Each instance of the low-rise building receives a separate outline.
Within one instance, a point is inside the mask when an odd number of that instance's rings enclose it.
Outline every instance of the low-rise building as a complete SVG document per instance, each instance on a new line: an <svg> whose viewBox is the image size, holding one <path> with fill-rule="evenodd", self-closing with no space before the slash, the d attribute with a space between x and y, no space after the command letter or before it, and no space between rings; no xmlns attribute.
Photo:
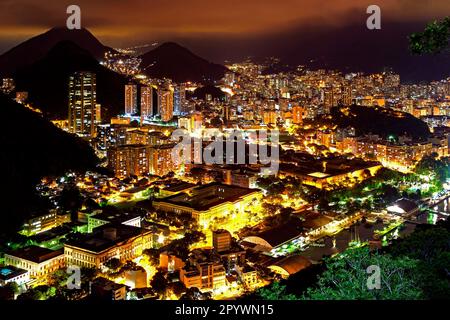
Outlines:
<svg viewBox="0 0 450 320"><path fill-rule="evenodd" d="M63 250L56 250L56 251L36 246L31 246L16 250L15 250L5 254L5 264L29 271L30 277L37 277L49 274L65 266L64 254Z"/></svg>
<svg viewBox="0 0 450 320"><path fill-rule="evenodd" d="M56 210L50 210L49 212L37 214L33 214L31 217L26 220L23 226L23 232L27 235L31 235L40 233L50 229L56 227L58 223L58 216Z"/></svg>
<svg viewBox="0 0 450 320"><path fill-rule="evenodd" d="M148 249L152 247L153 233L149 230L135 227L121 224L123 225L106 225L98 227L93 234L84 235L80 239L69 241L64 245L64 249L67 265L76 265L82 267L93 267L100 268L104 263L112 258L116 258L123 262L129 261L138 257L142 254L143 250Z"/></svg>
<svg viewBox="0 0 450 320"><path fill-rule="evenodd" d="M118 284L105 278L100 277L95 279L91 285L91 294L93 298L104 300L126 300L126 285Z"/></svg>
<svg viewBox="0 0 450 320"><path fill-rule="evenodd" d="M4 286L8 284L8 283L12 283L14 282L19 285L27 284L30 280L30 275L28 271L24 269L13 267L15 266L3 266L5 267L0 267L0 286Z"/></svg>
<svg viewBox="0 0 450 320"><path fill-rule="evenodd" d="M261 190L255 189L250 189L216 183L212 183L192 189L189 193L182 193L162 199L155 200L153 205L156 209L177 214L189 214L201 224L208 223L216 217L225 216L234 212L243 210L254 201L260 200L262 196Z"/></svg>
<svg viewBox="0 0 450 320"><path fill-rule="evenodd" d="M131 213L121 213L111 214L103 212L104 213L99 213L95 215L88 216L88 232L91 233L96 228L108 224L121 224L141 228L141 222L142 218L139 214Z"/></svg>
<svg viewBox="0 0 450 320"><path fill-rule="evenodd" d="M180 270L180 280L187 288L196 287L203 290L214 290L226 286L226 274L225 269L218 256L214 254L211 250L194 250L191 254L187 265Z"/></svg>

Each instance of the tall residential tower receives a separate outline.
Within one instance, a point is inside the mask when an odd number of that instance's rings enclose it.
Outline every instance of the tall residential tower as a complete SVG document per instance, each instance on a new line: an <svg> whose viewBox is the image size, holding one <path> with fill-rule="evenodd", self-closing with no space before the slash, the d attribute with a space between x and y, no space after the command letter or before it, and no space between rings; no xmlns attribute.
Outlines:
<svg viewBox="0 0 450 320"><path fill-rule="evenodd" d="M95 136L97 108L101 107L96 102L96 74L89 72L76 72L69 78L69 116L68 114L69 131L82 136L91 137Z"/></svg>

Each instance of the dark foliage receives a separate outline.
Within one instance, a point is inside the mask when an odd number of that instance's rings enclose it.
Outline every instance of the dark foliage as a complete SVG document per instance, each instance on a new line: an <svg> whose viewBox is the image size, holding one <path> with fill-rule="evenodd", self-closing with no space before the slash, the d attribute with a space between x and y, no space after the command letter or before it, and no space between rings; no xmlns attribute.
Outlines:
<svg viewBox="0 0 450 320"><path fill-rule="evenodd" d="M418 139L422 139L427 138L430 134L429 130L426 124L422 121L409 114L384 108L374 107L366 107L354 105L347 108L336 107L332 108L330 117L323 121L330 122L343 128L348 127L354 127L358 135L369 134L377 134L383 137L387 137L392 135L397 136L406 135Z"/></svg>

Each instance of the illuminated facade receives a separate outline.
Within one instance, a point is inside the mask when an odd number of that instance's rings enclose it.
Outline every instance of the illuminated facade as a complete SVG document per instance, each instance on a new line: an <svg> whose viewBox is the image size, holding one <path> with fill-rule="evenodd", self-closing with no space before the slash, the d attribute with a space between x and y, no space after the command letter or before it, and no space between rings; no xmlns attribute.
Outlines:
<svg viewBox="0 0 450 320"><path fill-rule="evenodd" d="M30 281L30 276L28 271L23 269L17 268L12 266L9 266L5 267L0 267L0 287L14 282L19 286L25 284Z"/></svg>
<svg viewBox="0 0 450 320"><path fill-rule="evenodd" d="M34 246L24 248L8 253L4 255L5 265L11 265L28 271L31 277L37 277L53 273L55 271L65 266L64 252L61 250L55 251L40 247Z"/></svg>
<svg viewBox="0 0 450 320"><path fill-rule="evenodd" d="M219 258L207 250L194 250L191 254L189 258L190 263L188 267L183 267L180 271L180 281L188 288L196 287L202 290L212 290L221 288L226 285L226 274L225 269Z"/></svg>
<svg viewBox="0 0 450 320"><path fill-rule="evenodd" d="M138 176L142 176L149 173L149 167L150 147L143 145L122 145L124 146L113 147L109 149L107 153L108 161L108 167L114 172L116 177L128 177L132 175Z"/></svg>
<svg viewBox="0 0 450 320"><path fill-rule="evenodd" d="M112 226L106 225L98 228L94 234L90 235L86 235L84 239L70 241L64 245L64 252L67 265L76 265L82 267L93 267L100 268L102 264L113 258L116 258L123 262L134 259L142 255L143 250L151 248L153 243L153 236L152 231L127 225L122 225Z"/></svg>
<svg viewBox="0 0 450 320"><path fill-rule="evenodd" d="M15 83L14 79L10 78L3 78L2 81L2 85L1 89L5 94L9 94L15 90Z"/></svg>
<svg viewBox="0 0 450 320"><path fill-rule="evenodd" d="M26 220L23 226L23 230L27 235L31 235L46 231L52 228L56 227L57 223L58 223L57 218L57 214L56 210L51 210L44 214L34 215L30 218Z"/></svg>
<svg viewBox="0 0 450 320"><path fill-rule="evenodd" d="M257 189L250 189L233 186L224 185L216 183L200 186L192 190L188 193L182 193L163 199L155 200L153 204L156 209L179 214L185 213L190 215L201 224L208 223L212 221L215 217L227 216L237 211L238 212L249 206L254 201L259 201L262 197L262 192Z"/></svg>
<svg viewBox="0 0 450 320"><path fill-rule="evenodd" d="M125 86L125 114L128 115L133 115L137 113L138 112L137 103L138 105L137 89L137 85L131 84L129 84Z"/></svg>
<svg viewBox="0 0 450 320"><path fill-rule="evenodd" d="M174 86L174 114L176 115L185 114L187 111L185 107L186 93L186 87L182 84Z"/></svg>
<svg viewBox="0 0 450 320"><path fill-rule="evenodd" d="M299 106L294 106L292 109L292 120L293 124L295 124L299 125L303 123L304 114L305 112L304 108L303 108Z"/></svg>
<svg viewBox="0 0 450 320"><path fill-rule="evenodd" d="M448 143L444 141L444 145L441 149L434 147L432 142L412 142L394 143L387 141L378 139L349 137L342 140L342 142L336 144L337 149L341 152L349 152L364 159L371 160L376 160L382 163L386 167L404 172L411 170L419 160L420 161L424 156L432 154L433 150L438 150L438 153L445 154L446 149L448 153Z"/></svg>
<svg viewBox="0 0 450 320"><path fill-rule="evenodd" d="M152 95L153 95L152 91L152 87L143 86L145 87L141 87L141 117L146 118L153 115L153 99Z"/></svg>
<svg viewBox="0 0 450 320"><path fill-rule="evenodd" d="M169 89L161 89L158 93L159 109L161 120L165 122L168 122L172 120L174 112L174 100L173 91Z"/></svg>
<svg viewBox="0 0 450 320"><path fill-rule="evenodd" d="M149 148L149 173L153 175L162 176L167 174L176 170L175 166L172 160L172 152L174 145L170 144L165 145L156 145Z"/></svg>
<svg viewBox="0 0 450 320"><path fill-rule="evenodd" d="M89 72L78 72L69 77L69 109L68 116L69 132L83 136L94 137L96 130L97 111L96 94L96 75Z"/></svg>

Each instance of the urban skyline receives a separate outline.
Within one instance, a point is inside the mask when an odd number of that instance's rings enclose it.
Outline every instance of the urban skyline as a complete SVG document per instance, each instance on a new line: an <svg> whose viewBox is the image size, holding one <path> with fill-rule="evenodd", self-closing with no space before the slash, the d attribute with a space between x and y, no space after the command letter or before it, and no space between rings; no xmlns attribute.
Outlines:
<svg viewBox="0 0 450 320"><path fill-rule="evenodd" d="M7 27L0 34L0 48L20 38L22 42L0 55L0 105L7 121L0 127L5 157L1 157L5 183L4 224L0 224L0 300L104 301L109 300L176 300L172 315L212 315L214 309L188 309L183 300L228 300L252 306L248 309L226 309L236 316L281 314L275 301L350 300L437 300L450 298L449 260L450 244L450 73L448 62L450 23L446 1L428 1L428 8L408 1L396 1L364 6L357 1L337 1L324 7L309 1L287 3L277 6L274 1L221 3L194 1L184 7L176 0L170 10L165 2L153 1L154 23L143 23L148 2L135 0L127 4L113 2L107 11L105 2L80 3L81 13L62 12L65 28L50 15L61 5L4 2L0 5L11 14L0 23ZM266 54L276 42L267 42L259 57L248 57L247 51L230 47L237 34L244 38L291 28L293 22L316 29L309 36L329 46L328 55L341 45L350 52L348 42L322 40L319 20L327 18L327 28L344 29L358 21L369 42L384 41L393 25L405 23L420 26L406 34L393 32L392 39L410 59L400 67L397 48L379 47L373 56L382 51L380 61L363 70L360 66L369 55L358 60L342 55L347 65L339 68L317 52L310 61L289 59L298 45L277 48L282 56ZM215 38L208 58L176 39L180 36L208 46L208 39ZM236 50L229 61L211 59L213 51ZM48 14L25 22L30 7ZM185 20L167 22L167 15L195 13ZM148 46L140 43L151 32L156 40ZM71 13L82 26L70 28ZM424 62L412 71L410 63ZM341 18L351 14L353 18L342 23ZM236 24L242 14L249 19Z"/></svg>

